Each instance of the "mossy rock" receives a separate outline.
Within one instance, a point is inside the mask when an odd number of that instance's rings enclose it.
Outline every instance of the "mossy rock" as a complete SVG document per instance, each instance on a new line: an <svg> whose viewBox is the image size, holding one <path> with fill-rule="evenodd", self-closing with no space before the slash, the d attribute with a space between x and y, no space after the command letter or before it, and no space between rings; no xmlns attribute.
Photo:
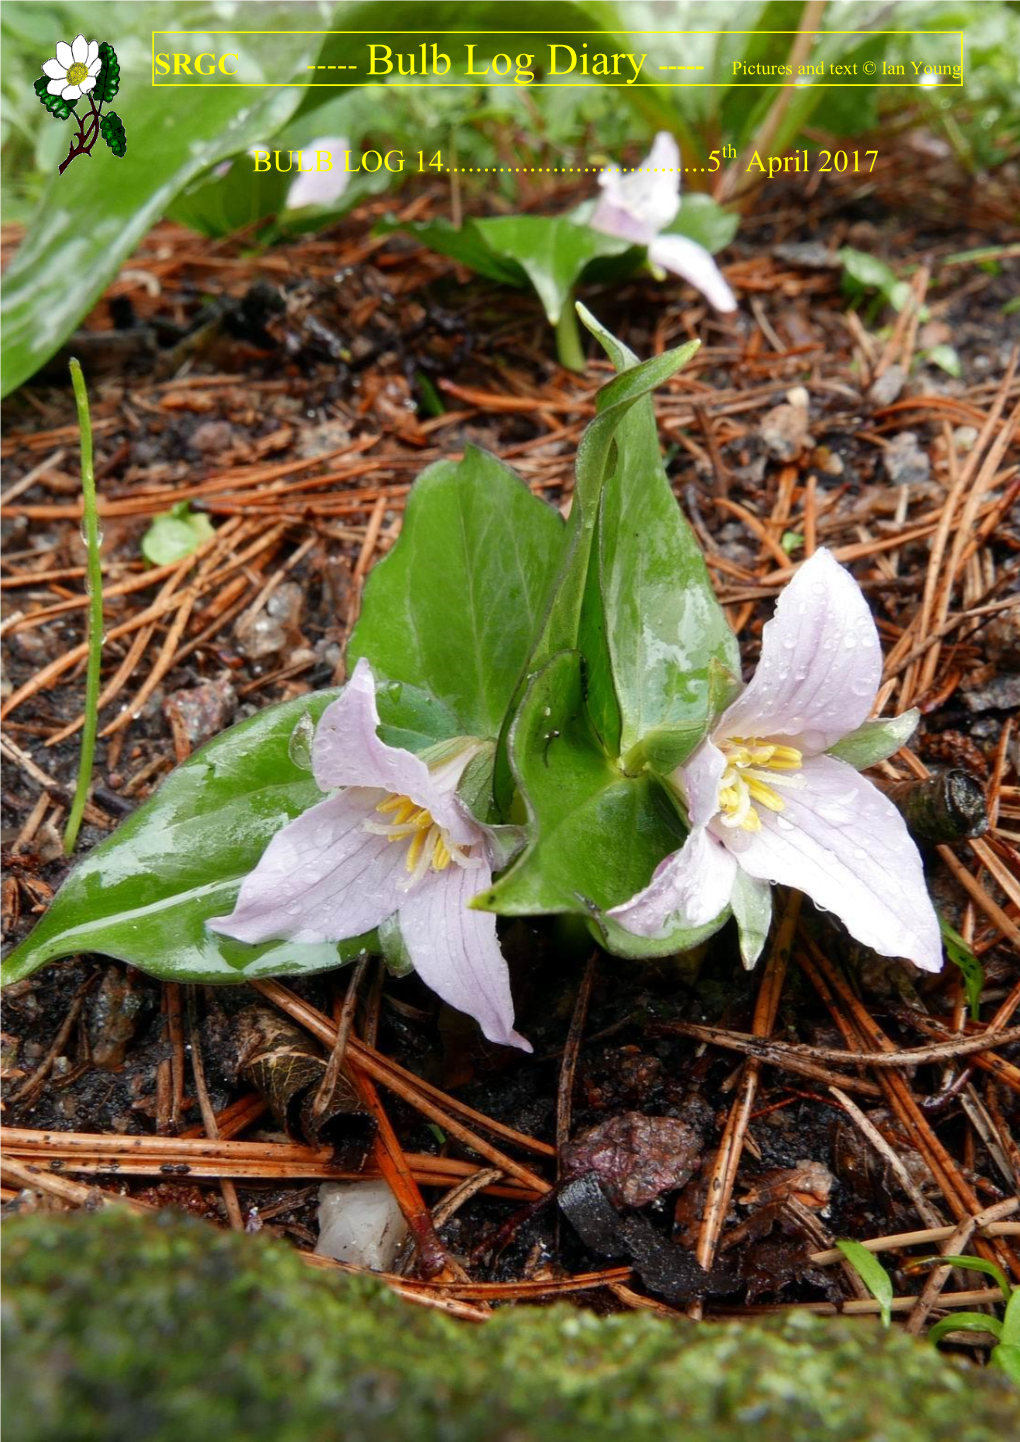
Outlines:
<svg viewBox="0 0 1020 1442"><path fill-rule="evenodd" d="M900 1333L881 1334L873 1324L788 1315L762 1324L674 1325L642 1313L603 1319L566 1305L504 1309L482 1327L408 1305L371 1279L336 1277L309 1270L283 1244L226 1233L169 1212L146 1218L112 1207L92 1215L43 1213L13 1218L4 1225L4 1419L17 1442L172 1442L201 1437L236 1442L564 1442L682 1438L690 1442L869 1442L980 1442L1019 1435L1020 1397L1001 1375L952 1360Z"/></svg>

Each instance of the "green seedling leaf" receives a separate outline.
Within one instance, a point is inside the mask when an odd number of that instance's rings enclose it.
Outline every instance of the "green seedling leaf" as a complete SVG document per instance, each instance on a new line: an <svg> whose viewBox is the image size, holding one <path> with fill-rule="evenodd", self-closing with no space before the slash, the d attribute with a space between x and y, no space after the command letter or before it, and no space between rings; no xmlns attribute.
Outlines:
<svg viewBox="0 0 1020 1442"><path fill-rule="evenodd" d="M835 1244L860 1277L879 1305L883 1326L889 1327L891 1323L891 1305L893 1297L893 1284L889 1275L873 1253L856 1240L837 1240Z"/></svg>
<svg viewBox="0 0 1020 1442"><path fill-rule="evenodd" d="M1006 1302L1011 1300L1013 1290L1003 1271L994 1263L983 1258L966 1255L954 1255L944 1254L912 1260L909 1264L910 1270L947 1265L981 1273L992 1278L999 1287Z"/></svg>
<svg viewBox="0 0 1020 1442"><path fill-rule="evenodd" d="M1008 1298L1002 1326L1002 1345L1010 1347L1020 1347L1020 1288L1013 1288Z"/></svg>
<svg viewBox="0 0 1020 1442"><path fill-rule="evenodd" d="M937 366L948 374L956 378L960 378L962 374L962 365L958 354L954 347L947 344L940 344L930 348L925 354L926 362Z"/></svg>
<svg viewBox="0 0 1020 1442"><path fill-rule="evenodd" d="M253 869L271 837L287 822L322 798L313 778L290 755L291 737L306 712L316 720L338 691L321 692L273 706L216 737L171 774L156 793L72 871L34 931L5 960L0 975L4 984L22 979L50 960L91 950L130 963L154 977L183 982L237 982L259 977L303 975L332 968L378 946L373 937L333 945L274 942L252 946L207 930L207 919L231 911L242 879ZM420 724L422 697L384 685L378 692L380 717L395 732L413 731Z"/></svg>
<svg viewBox="0 0 1020 1442"><path fill-rule="evenodd" d="M946 953L950 960L962 972L968 1007L973 1018L979 1018L982 992L984 988L984 973L982 963L965 941L940 914L939 923Z"/></svg>
<svg viewBox="0 0 1020 1442"><path fill-rule="evenodd" d="M990 1359L992 1363L1003 1371L1015 1385L1020 1386L1020 1345L1010 1344L1000 1344L994 1348Z"/></svg>
<svg viewBox="0 0 1020 1442"><path fill-rule="evenodd" d="M115 98L120 86L120 67L114 48L107 42L101 42L98 50L101 66L94 92L96 102L107 103Z"/></svg>
<svg viewBox="0 0 1020 1442"><path fill-rule="evenodd" d="M103 138L115 156L122 158L126 152L126 138L124 126L116 112L110 111L103 115L100 121L100 131Z"/></svg>
<svg viewBox="0 0 1020 1442"><path fill-rule="evenodd" d="M932 1344L936 1344L950 1333L965 1331L985 1333L999 1340L1002 1334L1002 1323L996 1318L979 1313L969 1312L959 1312L942 1318L929 1329L927 1337Z"/></svg>
<svg viewBox="0 0 1020 1442"><path fill-rule="evenodd" d="M468 446L462 462L439 462L420 475L409 496L402 532L391 553L370 574L358 623L347 650L350 667L364 655L379 672L420 686L458 716L460 734L496 739L533 647L544 604L561 561L566 529L558 513L530 492L512 471L484 452Z"/></svg>
<svg viewBox="0 0 1020 1442"><path fill-rule="evenodd" d="M557 654L531 681L510 732L510 761L528 812L530 841L519 861L474 905L506 915L573 913L588 917L605 946L626 955L661 955L689 949L718 929L727 914L697 931L676 928L663 938L650 941L625 933L603 913L645 886L659 862L682 844L684 829L657 781L648 774L626 778L606 753L586 711L582 681L582 658L576 650Z"/></svg>
<svg viewBox="0 0 1020 1442"><path fill-rule="evenodd" d="M844 737L827 752L859 770L864 770L891 756L907 742L915 730L921 714L915 707L898 716L867 721Z"/></svg>
<svg viewBox="0 0 1020 1442"><path fill-rule="evenodd" d="M703 737L709 717L709 671L713 664L739 675L739 650L731 629L717 601L700 548L675 499L663 465L651 396L646 391L634 402L615 430L615 465L609 466L602 489L595 562L584 602L580 647L588 656L606 655L601 671L596 663L590 683L594 717L610 750L617 749L628 772L660 752L678 765ZM614 385L641 371L636 357L580 306L580 317L602 345L620 373ZM599 694L611 684L616 694L612 701ZM610 386L598 398L601 411ZM681 365L695 351L687 347Z"/></svg>
<svg viewBox="0 0 1020 1442"><path fill-rule="evenodd" d="M40 101L50 114L65 122L74 111L77 104L75 100L67 101L63 100L60 95L52 95L48 93L49 78L44 75L38 78L34 84L35 91Z"/></svg>
<svg viewBox="0 0 1020 1442"><path fill-rule="evenodd" d="M145 559L156 566L174 563L193 554L205 542L215 535L214 528L207 514L192 512L188 501L177 503L170 511L157 515L142 538L141 547Z"/></svg>

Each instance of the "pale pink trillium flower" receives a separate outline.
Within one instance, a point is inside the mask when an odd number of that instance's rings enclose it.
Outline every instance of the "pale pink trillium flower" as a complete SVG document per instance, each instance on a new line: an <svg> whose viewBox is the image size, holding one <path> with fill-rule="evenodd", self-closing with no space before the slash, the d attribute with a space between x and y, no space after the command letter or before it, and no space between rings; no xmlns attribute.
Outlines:
<svg viewBox="0 0 1020 1442"><path fill-rule="evenodd" d="M285 203L285 209L292 210L308 207L328 208L336 204L346 191L350 176L346 169L346 155L351 149L348 139L341 137L321 137L311 141L307 147L299 152L301 171L290 186ZM330 156L332 169L316 170L318 151Z"/></svg>
<svg viewBox="0 0 1020 1442"><path fill-rule="evenodd" d="M85 40L84 35L80 34L69 44L60 40L55 47L55 59L45 60L42 69L48 79L47 94L58 95L66 101L76 100L94 88L102 65L98 52L98 42Z"/></svg>
<svg viewBox="0 0 1020 1442"><path fill-rule="evenodd" d="M337 791L284 826L272 839L255 869L243 880L233 913L208 921L211 929L252 944L277 939L311 943L334 942L362 935L397 915L402 940L417 973L446 1003L474 1017L489 1040L531 1051L529 1043L513 1029L513 1008L506 963L498 946L495 915L468 908L472 897L490 886L496 847L492 831L476 819L456 793L466 768L486 745L468 738L430 765L420 755L380 740L374 677L369 663L362 657L342 693L322 714L312 744L312 772L322 791Z"/></svg>
<svg viewBox="0 0 1020 1442"><path fill-rule="evenodd" d="M662 234L680 212L681 159L677 143L669 132L658 132L649 155L637 169L626 174L616 170L603 170L598 177L602 194L587 224L606 234L646 247L651 266L679 275L703 294L716 310L726 313L737 310L736 300L710 253L700 243L682 235Z"/></svg>
<svg viewBox="0 0 1020 1442"><path fill-rule="evenodd" d="M646 889L610 912L626 929L643 936L661 935L673 917L694 928L708 923L730 904L740 924L748 912L768 915L770 882L797 888L840 919L852 936L881 955L906 958L925 970L938 971L943 963L939 923L925 886L921 859L899 812L881 791L849 764L826 752L865 722L873 708L883 668L879 636L865 598L851 575L822 549L801 566L780 597L774 615L764 628L760 663L751 681L719 718L712 731L672 778L686 806L691 831L682 848L662 862ZM742 934L745 963L752 966L764 940L765 924L749 949Z"/></svg>

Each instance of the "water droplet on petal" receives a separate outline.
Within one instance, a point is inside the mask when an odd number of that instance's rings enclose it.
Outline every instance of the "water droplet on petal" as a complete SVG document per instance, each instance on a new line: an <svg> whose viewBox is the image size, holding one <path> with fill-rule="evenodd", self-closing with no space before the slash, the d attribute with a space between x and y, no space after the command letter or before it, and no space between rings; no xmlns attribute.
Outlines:
<svg viewBox="0 0 1020 1442"><path fill-rule="evenodd" d="M292 762L301 770L310 771L312 767L312 741L314 736L315 724L310 714L306 711L295 725L288 742L288 754Z"/></svg>

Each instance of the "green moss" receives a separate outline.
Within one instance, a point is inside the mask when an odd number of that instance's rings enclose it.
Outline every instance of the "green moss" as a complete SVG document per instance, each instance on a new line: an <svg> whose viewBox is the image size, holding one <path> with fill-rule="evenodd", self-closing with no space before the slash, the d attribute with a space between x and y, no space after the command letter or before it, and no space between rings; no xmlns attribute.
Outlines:
<svg viewBox="0 0 1020 1442"><path fill-rule="evenodd" d="M959 1364L898 1333L880 1334L874 1326L790 1316L761 1325L672 1325L642 1314L601 1319L567 1306L505 1309L484 1326L465 1324L403 1303L377 1283L312 1272L281 1244L232 1235L169 1213L146 1218L111 1208L95 1214L40 1214L9 1220L4 1229L4 1419L19 1442L172 1442L206 1438L224 1442L495 1442L662 1441L664 1435L707 1442L885 1442L978 1442L1018 1435L1019 1396L1001 1376Z"/></svg>

